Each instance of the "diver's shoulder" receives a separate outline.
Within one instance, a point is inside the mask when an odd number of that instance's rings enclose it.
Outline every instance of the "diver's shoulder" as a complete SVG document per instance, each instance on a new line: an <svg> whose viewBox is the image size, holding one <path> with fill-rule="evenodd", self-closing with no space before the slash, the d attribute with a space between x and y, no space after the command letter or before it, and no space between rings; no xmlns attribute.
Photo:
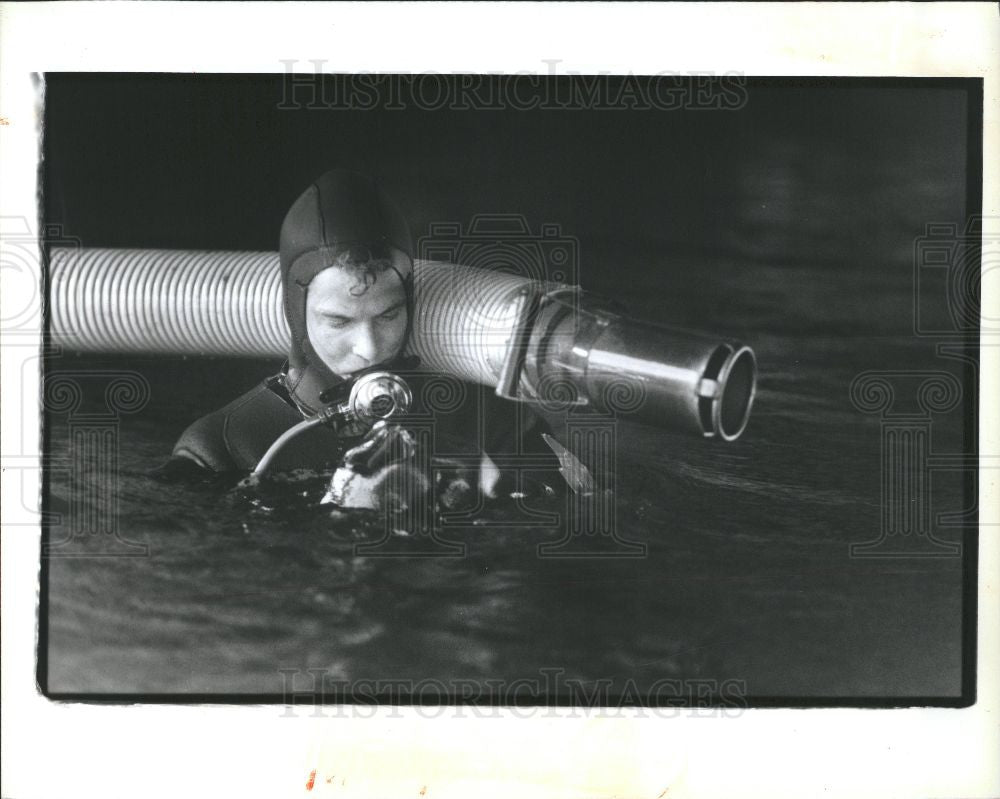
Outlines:
<svg viewBox="0 0 1000 799"><path fill-rule="evenodd" d="M172 458L185 458L210 471L229 471L237 468L225 445L225 416L222 409L206 415L195 421L186 428L174 446L172 453Z"/></svg>
<svg viewBox="0 0 1000 799"><path fill-rule="evenodd" d="M245 470L253 467L259 454L274 440L274 430L277 426L279 434L296 420L296 412L269 388L267 380L246 392L223 407L196 420L182 433L173 450L173 457L187 458L203 468L217 472ZM280 413L284 407L288 413Z"/></svg>

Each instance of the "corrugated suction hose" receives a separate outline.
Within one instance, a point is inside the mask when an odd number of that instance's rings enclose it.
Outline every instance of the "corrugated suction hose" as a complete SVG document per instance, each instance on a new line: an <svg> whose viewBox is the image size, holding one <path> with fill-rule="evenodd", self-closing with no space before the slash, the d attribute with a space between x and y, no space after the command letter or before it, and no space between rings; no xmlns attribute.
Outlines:
<svg viewBox="0 0 1000 799"><path fill-rule="evenodd" d="M502 395L592 405L604 411L628 413L645 422L730 441L742 435L755 394L756 362L751 349L738 343L643 323L623 317L573 289L502 272L438 262L418 261L414 269L415 310L409 347L426 369L498 388ZM52 248L49 263L50 332L56 344L73 351L89 352L284 357L290 336L283 313L278 254L270 252L246 252L80 248Z"/></svg>
<svg viewBox="0 0 1000 799"><path fill-rule="evenodd" d="M60 345L72 351L87 352L283 357L288 352L289 332L283 313L278 254L271 252L253 252L74 248L53 248L50 254L50 332ZM513 324L517 291L530 280L506 274L436 262L417 261L414 272L415 312L411 349L428 368L477 382L495 385Z"/></svg>

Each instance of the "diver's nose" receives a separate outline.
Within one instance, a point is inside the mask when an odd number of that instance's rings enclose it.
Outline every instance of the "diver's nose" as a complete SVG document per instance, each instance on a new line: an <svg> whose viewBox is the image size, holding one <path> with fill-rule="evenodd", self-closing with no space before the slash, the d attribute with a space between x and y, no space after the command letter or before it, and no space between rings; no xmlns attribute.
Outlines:
<svg viewBox="0 0 1000 799"><path fill-rule="evenodd" d="M355 332L352 349L354 354L370 363L374 361L377 353L377 342L374 334L373 325L370 323L362 323L357 326Z"/></svg>

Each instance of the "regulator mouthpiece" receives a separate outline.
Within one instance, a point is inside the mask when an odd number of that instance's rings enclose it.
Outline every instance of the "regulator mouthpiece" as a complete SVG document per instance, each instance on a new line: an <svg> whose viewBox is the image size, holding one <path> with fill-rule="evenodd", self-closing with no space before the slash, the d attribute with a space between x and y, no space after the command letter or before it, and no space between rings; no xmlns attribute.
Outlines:
<svg viewBox="0 0 1000 799"><path fill-rule="evenodd" d="M409 411L412 403L412 392L406 381L396 374L386 371L365 373L354 382L346 406L341 409L349 419L359 421L369 426L404 414Z"/></svg>

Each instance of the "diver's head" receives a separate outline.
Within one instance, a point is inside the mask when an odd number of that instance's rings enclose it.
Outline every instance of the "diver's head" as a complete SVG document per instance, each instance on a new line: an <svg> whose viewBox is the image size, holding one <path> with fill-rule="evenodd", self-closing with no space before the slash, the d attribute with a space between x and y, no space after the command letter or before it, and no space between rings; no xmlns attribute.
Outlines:
<svg viewBox="0 0 1000 799"><path fill-rule="evenodd" d="M291 334L289 357L290 388L302 406L315 408L319 394L361 370L390 361L405 347L412 308L413 245L408 225L400 209L371 178L356 172L336 169L322 175L293 203L281 227L280 251L285 313Z"/></svg>
<svg viewBox="0 0 1000 799"><path fill-rule="evenodd" d="M387 363L399 355L405 341L408 322L407 292L401 274L394 269L390 260L373 256L367 247L359 245L339 255L333 265L318 273L309 284L306 301L306 333L314 353L331 372L342 378L348 378L355 373L379 364Z"/></svg>

